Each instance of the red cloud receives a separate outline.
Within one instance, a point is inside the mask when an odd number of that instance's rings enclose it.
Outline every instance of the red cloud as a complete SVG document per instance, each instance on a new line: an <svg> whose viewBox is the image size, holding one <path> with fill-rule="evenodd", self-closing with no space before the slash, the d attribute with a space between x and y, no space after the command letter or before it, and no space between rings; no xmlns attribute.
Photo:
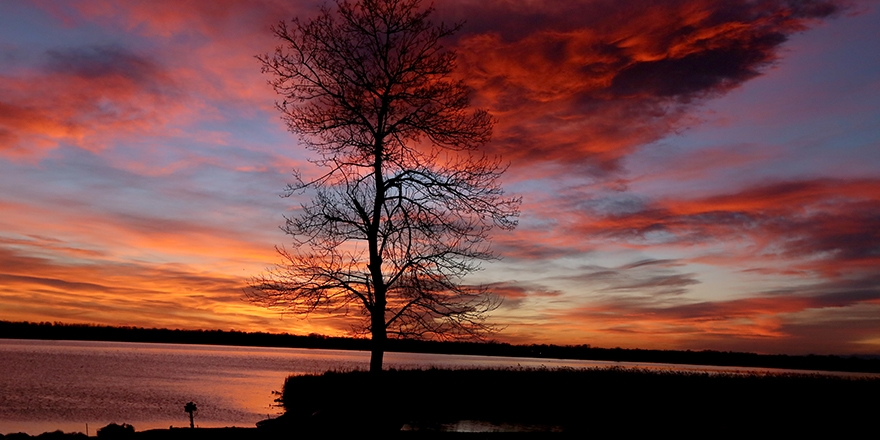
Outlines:
<svg viewBox="0 0 880 440"><path fill-rule="evenodd" d="M677 0L668 2L587 0L572 2L532 2L528 3L452 1L437 5L439 17L448 21L469 20L451 46L458 51L461 76L475 88L475 104L489 109L499 120L492 148L514 164L513 173L520 174L527 165L530 175L553 172L540 166L551 163L577 168L586 173L601 174L617 169L619 160L638 146L660 138L679 126L690 102L726 92L753 77L774 60L787 36L841 10L842 1L822 0L795 3L783 0L718 2L702 0ZM271 50L275 43L267 28L278 21L315 12L314 4L297 4L268 0L255 2L238 0L211 2L142 1L119 2L96 0L69 5L40 1L42 8L70 24L86 21L142 35L164 46L163 63L176 85L199 97L267 109L273 98L259 73L252 55ZM134 89L129 96L119 95L121 83L107 89L92 83L79 84L77 97L63 91L38 91L37 84L65 82L66 78L50 77L17 87L20 97L0 108L6 123L0 123L0 140L19 155L24 137L50 146L61 140L98 148L105 133L116 131L146 131L163 123L155 119L170 113L157 102L166 94ZM118 98L103 96L118 108L122 121L112 125L107 118L88 125L65 109L81 104L88 110L96 105L95 99L113 91ZM62 110L58 115L46 111L57 100ZM37 97L37 105L26 105L23 97Z"/></svg>
<svg viewBox="0 0 880 440"><path fill-rule="evenodd" d="M626 2L592 1L514 5L498 2L450 5L470 20L457 45L463 78L474 86L478 105L487 107L499 120L493 148L515 164L527 164L533 177L537 164L553 161L601 175L617 168L620 157L677 129L690 103L725 93L757 75L778 57L779 48L789 35L839 11L843 2L831 1L792 2L780 0L762 2L681 0L666 2Z"/></svg>

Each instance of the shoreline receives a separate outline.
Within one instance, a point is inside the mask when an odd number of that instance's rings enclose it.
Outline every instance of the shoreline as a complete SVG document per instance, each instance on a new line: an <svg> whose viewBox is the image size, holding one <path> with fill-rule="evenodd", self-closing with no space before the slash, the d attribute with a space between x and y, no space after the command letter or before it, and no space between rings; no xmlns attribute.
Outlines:
<svg viewBox="0 0 880 440"><path fill-rule="evenodd" d="M669 350L626 348L599 348L588 344L572 345L539 344L517 345L494 341L427 341L390 339L386 352L465 355L543 359L587 360L621 362L642 362L758 368L880 373L880 354L844 355L810 354L790 355L690 349ZM39 340L66 340L181 344L250 347L324 349L355 351L370 351L369 339L315 335L298 335L216 330L189 330L158 328L119 327L83 324L15 322L0 320L0 339Z"/></svg>
<svg viewBox="0 0 880 440"><path fill-rule="evenodd" d="M494 342L453 342L390 340L386 353L480 356L499 358L521 358L539 361L544 360L643 363L749 369L771 369L852 373L880 373L880 355L802 355L762 354L739 352L633 349L592 347L588 345L572 346L538 345L520 346ZM315 349L370 352L369 341L357 339L214 331L187 331L179 330L56 325L41 328L42 324L0 322L0 339L23 341L51 341L108 342L227 347ZM104 331L122 332L110 338ZM41 331L33 332L35 327Z"/></svg>

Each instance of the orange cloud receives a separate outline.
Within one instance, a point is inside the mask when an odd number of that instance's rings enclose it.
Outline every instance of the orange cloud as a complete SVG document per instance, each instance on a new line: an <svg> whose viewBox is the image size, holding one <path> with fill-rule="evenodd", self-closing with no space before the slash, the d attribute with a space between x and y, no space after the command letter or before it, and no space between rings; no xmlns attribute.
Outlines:
<svg viewBox="0 0 880 440"><path fill-rule="evenodd" d="M876 336L880 308L876 301L880 294L875 276L858 281L843 281L825 282L782 291L756 292L749 297L715 301L682 300L675 302L646 301L619 294L591 301L590 305L572 305L563 308L547 307L528 316L520 316L508 321L510 328L501 338L515 342L548 342L576 344L588 343L603 347L619 346L628 348L703 349L749 351L767 353L825 353L858 352L871 349L869 341Z"/></svg>
<svg viewBox="0 0 880 440"><path fill-rule="evenodd" d="M349 327L345 317L317 318L310 322L298 320L280 320L275 313L243 302L242 293L248 282L248 278L179 264L160 264L95 260L90 264L67 264L47 258L33 257L9 247L8 243L0 243L0 300L5 304L0 319L73 322L197 329L235 329L249 331L271 331L301 334L316 333L344 335Z"/></svg>

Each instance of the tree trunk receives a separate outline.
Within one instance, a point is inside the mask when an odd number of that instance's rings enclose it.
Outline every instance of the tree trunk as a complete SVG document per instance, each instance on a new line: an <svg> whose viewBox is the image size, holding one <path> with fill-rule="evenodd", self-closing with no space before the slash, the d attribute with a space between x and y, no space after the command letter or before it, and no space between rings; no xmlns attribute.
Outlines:
<svg viewBox="0 0 880 440"><path fill-rule="evenodd" d="M383 159L384 149L383 136L380 131L376 137L373 154L373 171L375 187L373 213L368 232L368 244L370 260L369 268L372 280L374 293L374 303L371 312L371 333L372 346L370 368L370 373L374 376L381 374L387 335L385 313L387 304L385 279L382 270L382 258L379 245L379 234L382 218L382 208L385 201L385 194L383 168ZM384 106L379 116L381 121L384 116Z"/></svg>
<svg viewBox="0 0 880 440"><path fill-rule="evenodd" d="M377 375L382 372L384 355L387 336L384 319L384 306L380 310L373 311L371 319L371 348L370 371L371 375Z"/></svg>

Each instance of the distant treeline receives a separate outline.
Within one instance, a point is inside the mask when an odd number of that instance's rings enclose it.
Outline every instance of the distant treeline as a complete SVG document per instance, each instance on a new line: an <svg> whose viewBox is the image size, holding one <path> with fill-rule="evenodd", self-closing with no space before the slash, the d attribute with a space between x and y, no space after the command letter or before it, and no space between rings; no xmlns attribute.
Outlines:
<svg viewBox="0 0 880 440"><path fill-rule="evenodd" d="M519 345L497 342L424 341L415 340L389 340L387 351L398 352L519 357L537 358L640 362L726 366L780 368L790 369L880 373L880 357L819 355L796 356L714 351L693 351L598 348L587 345L549 345L543 344ZM179 330L132 327L117 327L83 324L14 322L0 321L0 338L13 339L70 340L162 343L330 349L349 350L370 350L369 339L324 336L315 334L304 336L298 335L216 330Z"/></svg>

